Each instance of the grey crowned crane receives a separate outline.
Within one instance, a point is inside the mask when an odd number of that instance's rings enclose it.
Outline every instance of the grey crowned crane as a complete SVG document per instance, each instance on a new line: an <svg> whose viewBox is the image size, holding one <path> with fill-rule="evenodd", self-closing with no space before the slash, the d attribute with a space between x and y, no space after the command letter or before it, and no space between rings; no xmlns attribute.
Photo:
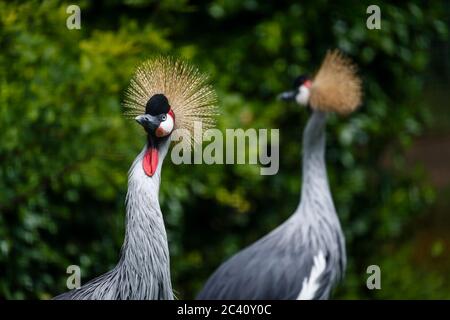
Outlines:
<svg viewBox="0 0 450 320"><path fill-rule="evenodd" d="M333 202L328 182L325 159L325 128L328 112L348 113L354 110L361 102L361 82L356 74L354 65L337 51L328 53L313 80L304 75L297 78L294 85L294 90L281 95L282 100L294 100L300 105L309 108L313 111L303 132L303 177L300 203L290 218L267 235L231 257L215 271L199 294L197 299L327 299L334 285L342 278L346 264L345 240Z"/></svg>
<svg viewBox="0 0 450 320"><path fill-rule="evenodd" d="M145 130L147 137L145 145L130 167L128 178L128 190L126 198L126 232L119 262L112 270L88 282L78 289L74 289L58 296L54 299L174 299L170 274L169 251L164 221L158 200L162 165L170 144L170 136L174 129L180 129L189 135L183 136L183 142L191 143L194 122L201 121L206 128L213 127L216 103L216 94L208 82L208 78L194 67L182 61L171 58L160 57L145 62L138 67L127 91L124 105L128 110L127 115L133 117Z"/></svg>

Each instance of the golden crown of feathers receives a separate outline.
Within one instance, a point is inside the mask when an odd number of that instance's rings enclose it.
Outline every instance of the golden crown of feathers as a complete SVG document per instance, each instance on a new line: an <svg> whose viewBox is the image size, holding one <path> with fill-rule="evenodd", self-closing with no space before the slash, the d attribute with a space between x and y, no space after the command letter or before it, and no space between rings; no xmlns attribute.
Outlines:
<svg viewBox="0 0 450 320"><path fill-rule="evenodd" d="M353 112L361 103L362 97L361 80L357 74L357 69L350 59L344 56L338 49L332 51L328 51L324 59L320 68L313 79L311 89L309 102L312 108L327 112L335 112L343 114L347 114Z"/></svg>
<svg viewBox="0 0 450 320"><path fill-rule="evenodd" d="M170 106L175 115L175 129L187 129L190 133L192 141L183 141L190 143L193 141L198 144L201 141L194 141L195 137L193 133L195 122L202 122L202 126L204 130L214 127L217 110L217 96L215 91L209 83L209 78L207 74L202 73L195 67L185 61L170 57L164 57L160 56L144 62L138 67L125 93L124 106L127 110L124 114L129 118L144 114L147 102L154 94L163 94L167 97Z"/></svg>

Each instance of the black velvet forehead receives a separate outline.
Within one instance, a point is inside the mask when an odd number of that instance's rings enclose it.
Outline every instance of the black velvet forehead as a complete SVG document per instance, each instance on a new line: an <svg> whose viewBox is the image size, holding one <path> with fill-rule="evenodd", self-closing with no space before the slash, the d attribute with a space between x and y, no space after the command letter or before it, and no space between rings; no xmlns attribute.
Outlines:
<svg viewBox="0 0 450 320"><path fill-rule="evenodd" d="M298 88L301 85L307 80L309 80L309 77L305 74L299 76L294 80L293 85L294 88Z"/></svg>
<svg viewBox="0 0 450 320"><path fill-rule="evenodd" d="M153 115L153 116L161 114L168 113L170 109L169 103L167 97L163 94L154 94L148 101L146 105L145 113L148 114Z"/></svg>

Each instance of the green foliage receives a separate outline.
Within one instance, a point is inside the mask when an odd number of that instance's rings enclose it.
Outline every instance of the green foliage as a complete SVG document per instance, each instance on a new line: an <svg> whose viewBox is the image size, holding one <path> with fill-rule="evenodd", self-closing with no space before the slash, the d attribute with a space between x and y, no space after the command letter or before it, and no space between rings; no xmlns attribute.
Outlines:
<svg viewBox="0 0 450 320"><path fill-rule="evenodd" d="M180 297L192 298L207 277L225 258L257 239L286 219L295 208L299 197L300 177L301 130L308 116L303 110L276 102L276 95L290 85L293 77L302 72L312 73L328 48L340 47L360 65L365 87L365 103L357 113L347 118L333 116L328 127L328 166L333 193L346 235L350 260L348 278L336 297L365 297L369 295L361 279L371 258L383 256L383 243L402 239L404 227L433 200L433 193L418 173L404 171L403 151L424 126L427 112L420 100L424 69L429 61L431 41L438 35L447 35L440 4L382 4L382 30L368 30L365 25L368 1L345 5L320 0L307 4L285 1L248 1L226 0L191 2L185 0L151 1L112 1L102 6L97 2L81 2L82 30L66 29L66 3L53 1L0 2L0 243L0 298L48 298L65 290L66 266L80 264L84 281L104 272L116 264L123 238L124 204L127 170L144 143L144 135L135 124L123 118L120 102L136 65L144 59L157 54L175 54L193 61L211 75L220 97L221 114L218 128L281 128L280 171L276 176L260 176L256 166L221 165L209 166L175 166L166 160L163 172L161 199L169 235L174 283ZM398 297L386 287L382 298ZM428 291L410 297L433 296L433 289ZM412 285L409 279L402 281L403 286Z"/></svg>

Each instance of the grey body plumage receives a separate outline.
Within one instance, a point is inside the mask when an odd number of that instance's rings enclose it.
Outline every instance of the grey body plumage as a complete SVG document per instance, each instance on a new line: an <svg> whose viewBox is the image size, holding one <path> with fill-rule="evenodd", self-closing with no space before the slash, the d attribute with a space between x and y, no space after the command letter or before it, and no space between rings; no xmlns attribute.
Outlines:
<svg viewBox="0 0 450 320"><path fill-rule="evenodd" d="M325 136L326 114L319 111L314 110L303 133L303 180L300 204L292 216L280 226L253 244L233 256L220 266L209 279L197 298L202 299L296 299L300 297L308 296L312 299L325 299L329 297L331 289L342 276L345 268L346 260L344 238L332 199L328 182L324 156L325 150ZM318 255L325 257L324 268L315 280L318 286L305 295L305 282L310 277Z"/></svg>
<svg viewBox="0 0 450 320"><path fill-rule="evenodd" d="M158 198L161 175L161 168L171 140L167 139L159 145L159 155L160 159L155 174L150 177L144 173L142 162L147 146L142 151L137 157L129 170L128 189L126 200L126 229L124 243L122 247L120 260L114 269L90 281L78 289L73 289L54 298L59 299L83 300L90 299L135 299L173 299L172 284L171 286L169 253L166 232Z"/></svg>

